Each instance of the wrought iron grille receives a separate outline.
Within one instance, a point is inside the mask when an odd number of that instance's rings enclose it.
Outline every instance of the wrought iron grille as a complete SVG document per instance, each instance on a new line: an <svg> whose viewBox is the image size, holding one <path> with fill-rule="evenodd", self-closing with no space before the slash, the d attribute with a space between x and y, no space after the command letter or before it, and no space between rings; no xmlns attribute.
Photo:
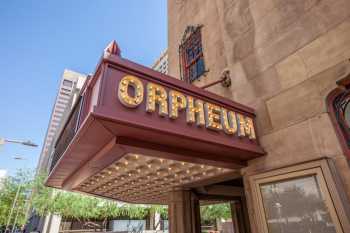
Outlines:
<svg viewBox="0 0 350 233"><path fill-rule="evenodd" d="M335 116L344 136L345 137L347 146L350 150L350 115L348 115L350 112L350 90L348 89L339 95L334 99L333 106L335 111Z"/></svg>
<svg viewBox="0 0 350 233"><path fill-rule="evenodd" d="M197 79L206 72L204 62L201 33L201 25L197 26L188 26L183 36L179 50L180 65L181 73L181 78L187 82L191 83Z"/></svg>
<svg viewBox="0 0 350 233"><path fill-rule="evenodd" d="M62 156L65 151L72 140L78 129L79 125L79 118L83 102L83 98L81 97L80 97L77 102L74 106L59 136L57 140L55 145L55 149L52 158L50 168L50 173L58 161Z"/></svg>

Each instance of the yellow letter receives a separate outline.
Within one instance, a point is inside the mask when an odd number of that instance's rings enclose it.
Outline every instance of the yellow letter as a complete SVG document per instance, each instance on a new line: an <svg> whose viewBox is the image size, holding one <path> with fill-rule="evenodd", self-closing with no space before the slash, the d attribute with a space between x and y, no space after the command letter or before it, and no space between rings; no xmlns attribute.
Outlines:
<svg viewBox="0 0 350 233"><path fill-rule="evenodd" d="M236 116L235 112L231 111L226 112L228 111L224 108L221 108L221 122L223 126L224 132L228 134L235 134L237 131L237 123Z"/></svg>
<svg viewBox="0 0 350 233"><path fill-rule="evenodd" d="M179 116L178 115L179 110L185 109L187 104L186 99L186 98L182 93L172 90L169 93L169 98L170 112L169 117L173 119L175 119Z"/></svg>
<svg viewBox="0 0 350 233"><path fill-rule="evenodd" d="M166 90L161 86L153 83L148 83L147 86L147 96L146 111L149 112L154 112L155 110L156 103L158 104L159 108L159 115L164 116L168 115L168 111L167 94Z"/></svg>
<svg viewBox="0 0 350 233"><path fill-rule="evenodd" d="M195 122L197 126L204 126L205 124L204 112L203 107L203 103L202 101L197 99L194 101L193 97L189 96L187 96L187 100L186 119L187 123L191 124Z"/></svg>
<svg viewBox="0 0 350 233"><path fill-rule="evenodd" d="M134 76L128 75L121 79L121 80L119 84L118 91L118 97L121 103L125 106L133 108L137 107L138 105L142 103L144 96L144 88L142 82L137 78ZM132 87L134 90L134 96L130 96L128 92L129 87Z"/></svg>
<svg viewBox="0 0 350 233"><path fill-rule="evenodd" d="M248 136L250 140L251 139L256 139L256 135L255 133L254 126L252 118L243 116L242 114L237 114L239 127L238 134L238 136Z"/></svg>
<svg viewBox="0 0 350 233"><path fill-rule="evenodd" d="M221 109L219 106L209 103L205 103L205 110L206 124L206 128L217 130L221 130L222 129L221 118Z"/></svg>

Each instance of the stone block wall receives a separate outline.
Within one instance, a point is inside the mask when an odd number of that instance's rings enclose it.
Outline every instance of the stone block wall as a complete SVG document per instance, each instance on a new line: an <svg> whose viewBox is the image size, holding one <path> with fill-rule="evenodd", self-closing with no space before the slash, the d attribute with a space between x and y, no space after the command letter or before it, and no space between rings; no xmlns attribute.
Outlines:
<svg viewBox="0 0 350 233"><path fill-rule="evenodd" d="M202 32L204 60L209 73L192 84L202 86L217 79L225 68L230 69L232 80L231 88L225 88L219 85L213 86L207 90L256 109L258 133L262 145L267 152L267 156L250 161L248 167L242 171L245 176L264 171L325 157L333 158L348 194L350 198L350 171L326 108L326 95L336 87L336 81L350 73L350 0L344 0L168 0L169 39L169 75L179 77L178 47L185 28L189 25L203 24Z"/></svg>

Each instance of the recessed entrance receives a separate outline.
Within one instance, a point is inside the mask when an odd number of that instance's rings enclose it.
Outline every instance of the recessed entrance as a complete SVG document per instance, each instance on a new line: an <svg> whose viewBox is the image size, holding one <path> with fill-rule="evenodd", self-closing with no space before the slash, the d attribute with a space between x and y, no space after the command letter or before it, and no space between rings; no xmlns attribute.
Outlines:
<svg viewBox="0 0 350 233"><path fill-rule="evenodd" d="M199 207L200 229L200 233L249 233L250 231L246 205L242 178L232 180L228 181L197 189L200 208Z"/></svg>

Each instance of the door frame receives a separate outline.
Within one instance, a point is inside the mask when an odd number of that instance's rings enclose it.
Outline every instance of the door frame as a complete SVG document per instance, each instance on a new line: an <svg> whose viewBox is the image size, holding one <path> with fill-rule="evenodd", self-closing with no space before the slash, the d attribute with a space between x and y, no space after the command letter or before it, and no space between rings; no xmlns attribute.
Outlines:
<svg viewBox="0 0 350 233"><path fill-rule="evenodd" d="M235 194L231 196L228 195L230 194L224 195L223 195L201 194L197 195L199 201L202 200L213 200L213 201L217 200L230 202L232 221L235 233L250 233L250 225L248 212L245 195L241 195L237 196ZM199 220L200 218L200 211L199 214Z"/></svg>
<svg viewBox="0 0 350 233"><path fill-rule="evenodd" d="M350 232L350 224L347 216L346 205L345 201L341 195L339 195L339 187L334 179L335 174L330 168L327 159L316 161L288 167L262 173L261 174L253 175L248 178L251 187L252 193L253 205L256 209L255 214L256 223L261 233L269 233L268 228L263 201L260 189L260 185L262 184L281 181L294 179L309 176L315 176L319 185L321 191L326 205L329 210L333 223L335 224L337 233Z"/></svg>

